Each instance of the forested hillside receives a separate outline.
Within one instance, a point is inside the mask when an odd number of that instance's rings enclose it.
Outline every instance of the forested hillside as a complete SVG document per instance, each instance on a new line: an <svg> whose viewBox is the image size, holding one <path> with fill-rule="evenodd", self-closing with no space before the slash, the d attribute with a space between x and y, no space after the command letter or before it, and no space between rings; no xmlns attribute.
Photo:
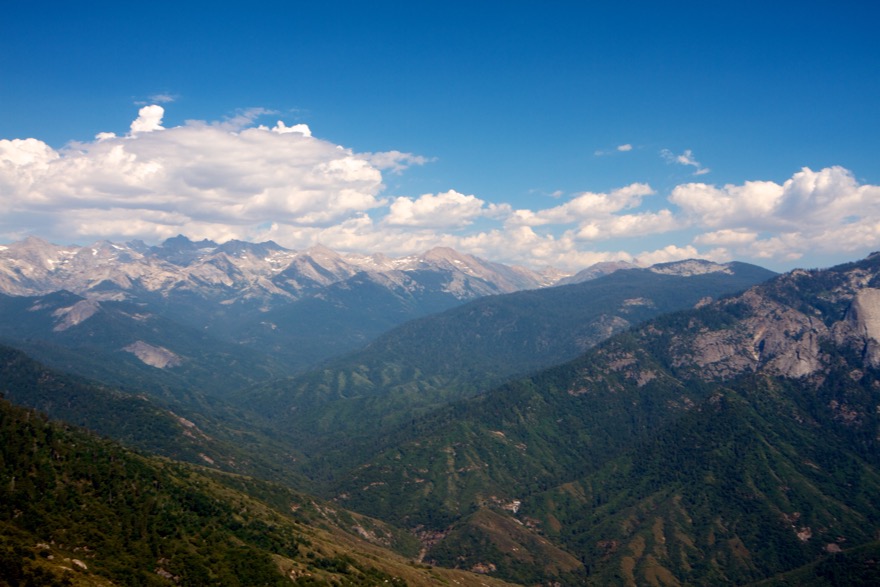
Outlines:
<svg viewBox="0 0 880 587"><path fill-rule="evenodd" d="M111 441L48 421L44 415L12 406L0 400L0 514L0 585L220 585L400 585L467 584L500 585L491 580L414 565L380 545L408 549L406 537L366 518L338 511L301 494L250 479L224 475L126 451ZM380 547L355 536L365 535Z"/></svg>
<svg viewBox="0 0 880 587"><path fill-rule="evenodd" d="M399 427L371 458L353 468L335 487L338 502L406 527L427 528L439 533L425 557L441 564L496 564L498 575L521 580L548 573L547 558L530 562L511 553L526 551L527 535L512 543L499 524L484 524L486 511L518 521L523 533L544 539L582 561L591 583L748 584L872 542L880 529L880 453L878 449L880 374L877 370L875 284L880 284L880 255L859 262L829 270L788 274L743 293L694 310L666 315L613 338L573 362L500 387L477 398L456 403Z"/></svg>
<svg viewBox="0 0 880 587"><path fill-rule="evenodd" d="M773 273L757 266L740 263L721 265L700 261L686 261L642 269L627 269L577 284L482 298L457 308L405 324L384 335L360 351L299 376L262 385L240 396L250 408L257 409L297 436L298 443L313 453L323 453L341 439L351 440L352 436L370 437L446 403L482 393L512 377L520 376L570 360L612 335L658 315L707 303L721 296L733 294L773 277Z"/></svg>

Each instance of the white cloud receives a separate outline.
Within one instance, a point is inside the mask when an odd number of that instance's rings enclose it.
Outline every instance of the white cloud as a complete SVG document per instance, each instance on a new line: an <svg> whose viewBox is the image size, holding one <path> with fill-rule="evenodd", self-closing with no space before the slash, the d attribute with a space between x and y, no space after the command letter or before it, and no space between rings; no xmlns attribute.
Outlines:
<svg viewBox="0 0 880 587"><path fill-rule="evenodd" d="M472 223L476 218L496 212L496 208L487 206L485 202L472 195L465 195L452 190L435 195L425 194L416 199L404 197L399 197L391 204L389 213L385 218L384 222L391 226L401 226L447 228L453 228L466 226Z"/></svg>
<svg viewBox="0 0 880 587"><path fill-rule="evenodd" d="M161 106L155 105L143 106L139 111L139 117L131 123L130 130L132 134L143 132L150 132L158 130L164 130L161 124L164 114L164 110Z"/></svg>
<svg viewBox="0 0 880 587"><path fill-rule="evenodd" d="M159 93L151 96L150 101L154 103L170 103L176 100L175 96L168 93Z"/></svg>
<svg viewBox="0 0 880 587"><path fill-rule="evenodd" d="M733 245L740 246L751 244L758 239L758 233L750 230L738 229L734 230L728 229L724 229L718 231L707 233L698 236L693 240L697 244L715 246L729 246Z"/></svg>
<svg viewBox="0 0 880 587"><path fill-rule="evenodd" d="M374 166L381 170L388 170L395 174L400 174L408 168L412 166L420 166L436 160L431 158L393 150L393 151L373 153L366 153L361 155Z"/></svg>
<svg viewBox="0 0 880 587"><path fill-rule="evenodd" d="M694 157L692 152L690 149L686 149L682 154L676 155L671 151L667 149L663 149L660 154L667 162L687 166L691 166L695 168L693 175L696 176L704 175L710 172L711 170L702 166Z"/></svg>
<svg viewBox="0 0 880 587"><path fill-rule="evenodd" d="M279 134L298 133L306 137L311 137L312 135L310 128L305 124L297 124L291 127L287 127L283 121L279 120L276 125L271 130Z"/></svg>
<svg viewBox="0 0 880 587"><path fill-rule="evenodd" d="M327 225L385 204L379 194L382 188L382 172L363 158L330 142L309 138L306 125L276 126L275 132L258 127L230 130L229 123L211 124L194 120L168 130L161 127L163 108L155 105L142 108L129 136L119 137L102 133L94 143L77 143L58 151L35 139L0 141L0 186L0 205L11 213L38 212L54 219L54 231L99 237L135 235L134 226L141 226L143 236L191 231L196 226L204 236L247 238L267 219L290 225Z"/></svg>
<svg viewBox="0 0 880 587"><path fill-rule="evenodd" d="M607 193L583 192L565 203L555 207L537 211L524 209L515 211L510 220L511 224L522 224L530 226L537 226L551 224L567 224L579 222L587 222L616 213L622 210L638 207L641 203L644 196L654 195L654 191L648 184L640 183L634 183Z"/></svg>
<svg viewBox="0 0 880 587"><path fill-rule="evenodd" d="M716 229L696 237L694 243L701 245L719 245L730 247L734 254L761 260L792 261L810 253L839 254L870 250L880 246L880 186L860 185L849 170L836 166L814 171L806 167L781 184L768 181L754 181L720 187L700 183L684 184L674 188L669 199L680 208L682 214L693 227Z"/></svg>
<svg viewBox="0 0 880 587"><path fill-rule="evenodd" d="M735 226L743 222L756 223L768 222L772 214L783 194L783 188L774 182L754 181L738 186L729 184L721 188L703 183L692 183L676 186L668 199L680 208L684 214L692 219L697 224L710 227Z"/></svg>
<svg viewBox="0 0 880 587"><path fill-rule="evenodd" d="M383 175L430 162L428 158L398 151L358 153L314 136L307 124L256 126L257 119L272 112L259 108L240 111L220 122L189 121L179 127L163 128L164 108L154 104L141 109L127 136L99 132L92 142L73 143L58 151L36 138L0 140L0 236L13 240L29 232L68 243L100 238L157 241L182 233L194 238L260 240L271 239L294 249L321 243L343 251L380 251L395 255L418 253L434 246L449 246L494 260L535 266L552 265L574 271L596 262L619 259L655 262L691 257L787 264L818 251L829 254L861 254L880 248L880 186L860 184L847 168L802 169L783 182L755 181L724 185L696 182L677 185L662 199L648 183L637 182L604 192L586 191L558 199L532 198L537 207L513 209L509 202L492 202L453 189L417 196L385 197ZM676 164L702 169L690 151L674 157ZM644 246L648 235L653 248Z"/></svg>
<svg viewBox="0 0 880 587"><path fill-rule="evenodd" d="M36 167L44 170L52 160L58 159L58 155L48 144L33 138L26 139L0 140L0 164L6 165L11 172L14 168L25 169Z"/></svg>
<svg viewBox="0 0 880 587"><path fill-rule="evenodd" d="M595 156L599 157L611 155L618 153L628 152L632 150L633 146L628 143L619 145L613 149L603 149L595 150L594 153Z"/></svg>
<svg viewBox="0 0 880 587"><path fill-rule="evenodd" d="M668 210L663 209L655 213L647 213L620 215L612 215L588 222L582 223L576 233L577 238L587 240L601 240L617 238L645 236L653 234L669 232L681 227L680 221Z"/></svg>
<svg viewBox="0 0 880 587"><path fill-rule="evenodd" d="M835 224L850 223L855 219L866 217L875 219L880 212L880 187L868 185L860 186L849 171L841 167L831 167L816 171L804 167L781 185L771 181L751 181L738 185L727 184L721 188L699 182L675 186L669 199L681 208L694 224L708 227L735 228L743 224L788 232L824 230Z"/></svg>

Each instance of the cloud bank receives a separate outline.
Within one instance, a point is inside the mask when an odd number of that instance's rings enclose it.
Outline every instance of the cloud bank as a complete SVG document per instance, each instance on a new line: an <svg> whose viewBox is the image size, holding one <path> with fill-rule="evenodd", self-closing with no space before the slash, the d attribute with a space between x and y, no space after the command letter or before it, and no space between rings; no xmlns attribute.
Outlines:
<svg viewBox="0 0 880 587"><path fill-rule="evenodd" d="M880 247L880 187L860 184L846 168L802 169L783 182L755 181L721 186L699 182L679 184L664 196L642 181L601 193L587 191L559 197L550 207L528 208L490 201L454 190L418 195L387 195L382 174L401 174L413 166L430 164L430 157L396 151L363 154L314 136L306 124L257 126L255 120L270 113L256 108L222 122L190 121L178 127L163 127L164 107L153 104L142 107L125 137L100 132L92 142L72 143L58 150L35 138L0 140L0 238L7 243L32 233L61 242L142 239L153 243L179 234L222 241L234 238L255 241L271 239L296 250L320 243L342 251L381 251L390 254L408 254L443 245L500 261L577 270L595 262L618 259L658 262L698 256L717 260L744 259L781 267L814 252L860 254ZM694 175L708 174L688 149L681 154L662 153L670 162L695 168Z"/></svg>

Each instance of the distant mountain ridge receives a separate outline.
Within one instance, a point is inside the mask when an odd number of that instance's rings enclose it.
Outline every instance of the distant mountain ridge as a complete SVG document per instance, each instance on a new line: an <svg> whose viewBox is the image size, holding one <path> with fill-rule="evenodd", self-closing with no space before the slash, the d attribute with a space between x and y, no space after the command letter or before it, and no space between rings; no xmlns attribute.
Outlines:
<svg viewBox="0 0 880 587"><path fill-rule="evenodd" d="M336 354L353 350L397 324L483 296L551 285L558 276L482 260L444 247L397 260L383 255L342 255L320 245L299 253L273 243L193 241L182 235L154 247L138 241L121 244L103 241L87 246L60 246L35 237L0 247L0 341L23 348L46 364L102 379L104 375L88 366L117 364L123 352L141 362L141 367L128 361L124 370L133 381L149 379L151 373L175 390L195 388L230 391L257 380L294 373ZM86 354L79 359L61 359L62 353L73 358L78 351ZM239 360L222 359L240 355Z"/></svg>
<svg viewBox="0 0 880 587"><path fill-rule="evenodd" d="M560 282L562 273L549 269L542 272L492 262L440 246L423 254L394 259L382 254L343 255L320 245L304 251L292 251L273 242L251 243L235 240L220 244L209 240L193 241L181 235L152 247L138 240L122 244L102 241L86 246L62 246L34 237L0 247L0 342L20 347L48 365L103 379L104 374L89 368L119 363L120 352L136 359L115 375L137 381L156 376L172 390L210 389L222 394L258 380L295 374L332 357L354 350L402 323L486 296L545 288ZM600 264L576 277L581 281L631 266L627 264ZM709 271L728 272L727 266L691 260ZM223 359L241 354L240 362Z"/></svg>
<svg viewBox="0 0 880 587"><path fill-rule="evenodd" d="M193 241L181 235L153 247L137 241L122 244L102 241L86 246L59 246L34 237L0 247L0 293L11 295L39 295L65 289L89 298L104 299L141 291L169 293L186 291L230 303L258 299L264 304L293 300L362 272L383 273L441 271L452 275L445 284L447 293L460 299L552 285L558 278L558 271L537 272L521 267L513 267L487 261L443 247L432 249L422 254L394 259L383 255L342 255L320 245L300 252L287 249L271 241L255 243L234 240L221 244L209 240Z"/></svg>
<svg viewBox="0 0 880 587"><path fill-rule="evenodd" d="M665 312L685 309L734 294L774 276L774 272L744 263L717 264L706 261L689 260L642 269L629 269L568 285L480 298L437 314L410 321L386 333L362 349L297 376L268 383L240 396L249 406L282 423L286 430L300 431L302 445L321 445L325 451L330 441L389 426L447 402L479 394L512 377L520 376L570 360L607 338Z"/></svg>
<svg viewBox="0 0 880 587"><path fill-rule="evenodd" d="M823 585L874 584L856 578L880 576L876 563L859 548L875 549L880 523L880 319L880 254L825 270L793 271L734 295L684 311L666 314L615 336L575 360L434 411L384 433L391 438L376 455L351 466L347 475L336 476L336 497L341 504L403 526L441 530L442 537L429 545L425 560L463 566L491 561L505 577L547 577L545 561L515 554L538 536L581 559L588 573L587 584L680 585L751 584L811 565L833 574ZM520 530L515 549L508 548L513 536L473 514L486 511L515 520Z"/></svg>

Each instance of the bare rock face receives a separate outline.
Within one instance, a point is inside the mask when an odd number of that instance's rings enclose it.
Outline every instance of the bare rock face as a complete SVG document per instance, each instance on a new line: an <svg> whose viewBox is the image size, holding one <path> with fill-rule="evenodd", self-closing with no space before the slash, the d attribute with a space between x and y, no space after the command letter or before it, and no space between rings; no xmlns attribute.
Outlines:
<svg viewBox="0 0 880 587"><path fill-rule="evenodd" d="M858 331L866 338L870 338L876 341L880 341L880 289L870 288L865 288L857 292L851 307L851 319L855 321Z"/></svg>
<svg viewBox="0 0 880 587"><path fill-rule="evenodd" d="M61 308L53 312L53 316L60 320L52 330L59 332L66 330L83 322L98 312L100 308L99 303L92 300L82 300L72 306L65 308Z"/></svg>
<svg viewBox="0 0 880 587"><path fill-rule="evenodd" d="M830 369L830 348L846 349L862 359L862 367L880 367L880 288L871 286L880 282L880 265L874 256L864 261L823 271L796 270L765 285L757 286L738 296L716 302L723 314L740 316L735 320L726 320L719 324L693 318L687 333L677 333L671 345L674 366L689 371L698 377L708 380L733 378L744 373L759 372L799 379L813 377L819 382Z"/></svg>
<svg viewBox="0 0 880 587"><path fill-rule="evenodd" d="M181 357L166 348L157 346L151 345L142 341L138 341L123 348L123 350L133 354L144 363L153 367L164 369L178 366L183 363Z"/></svg>
<svg viewBox="0 0 880 587"><path fill-rule="evenodd" d="M60 246L32 237L20 242L0 246L0 294L34 296L64 289L85 297L99 300L136 298L141 291L166 295L184 292L210 300L262 300L270 304L284 304L334 284L341 284L362 272L412 274L427 271L443 276L442 289L460 299L470 299L481 296L551 286L564 276L551 271L537 272L525 268L494 263L446 248L437 248L418 256L393 259L380 255L343 255L321 246L298 252L286 249L274 243L249 243L233 241L220 245L211 241L193 242L181 235L153 248L137 242L120 244L103 241L87 246Z"/></svg>
<svg viewBox="0 0 880 587"><path fill-rule="evenodd" d="M723 273L730 274L733 272L729 264L720 264L704 260L693 259L659 264L649 267L649 270L656 273L669 275L688 276L701 275L711 273Z"/></svg>
<svg viewBox="0 0 880 587"><path fill-rule="evenodd" d="M695 366L705 379L728 379L746 372L765 371L773 374L796 378L801 378L812 374L823 368L820 346L820 341L830 333L821 320L767 298L756 288L731 301L723 303L737 303L747 305L750 311L748 317L738 322L733 328L703 329L691 338L686 337L678 341L676 366Z"/></svg>
<svg viewBox="0 0 880 587"><path fill-rule="evenodd" d="M835 326L835 341L841 345L847 345L860 351L866 364L873 367L880 366L880 289L866 287L857 292L847 313L845 320Z"/></svg>

